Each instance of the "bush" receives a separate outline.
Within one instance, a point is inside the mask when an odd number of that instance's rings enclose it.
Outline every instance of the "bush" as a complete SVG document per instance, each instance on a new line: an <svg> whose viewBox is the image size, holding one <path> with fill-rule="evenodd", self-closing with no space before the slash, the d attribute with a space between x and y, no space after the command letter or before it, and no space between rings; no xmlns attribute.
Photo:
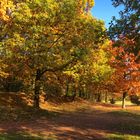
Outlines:
<svg viewBox="0 0 140 140"><path fill-rule="evenodd" d="M3 84L3 89L8 92L16 92L20 91L23 87L24 86L22 81L17 80L13 80L11 81L7 81L4 83Z"/></svg>
<svg viewBox="0 0 140 140"><path fill-rule="evenodd" d="M140 97L136 95L131 95L130 98L130 100L133 104L140 105Z"/></svg>

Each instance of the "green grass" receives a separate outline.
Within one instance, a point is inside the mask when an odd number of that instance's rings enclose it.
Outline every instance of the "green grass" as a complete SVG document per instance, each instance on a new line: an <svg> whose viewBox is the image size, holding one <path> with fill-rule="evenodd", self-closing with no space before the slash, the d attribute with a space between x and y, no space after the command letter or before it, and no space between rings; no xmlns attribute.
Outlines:
<svg viewBox="0 0 140 140"><path fill-rule="evenodd" d="M107 136L107 140L140 140L140 136L127 135L119 134L110 134Z"/></svg>
<svg viewBox="0 0 140 140"><path fill-rule="evenodd" d="M121 120L121 118L125 120L123 121L122 121L118 124L117 124L114 126L115 130L123 132L128 131L126 132L134 133L138 131L139 129L140 131L140 114L138 113L133 113L128 111L122 110L118 111L115 111L109 112L109 114L114 116L116 117L120 117Z"/></svg>
<svg viewBox="0 0 140 140"><path fill-rule="evenodd" d="M132 101L125 101L125 105L127 106L128 105L134 105L134 104L130 102ZM117 101L116 100L115 105L120 105L121 106L122 105L122 101Z"/></svg>
<svg viewBox="0 0 140 140"><path fill-rule="evenodd" d="M125 118L125 120L130 120L128 121L124 121L120 123L119 124L114 126L116 131L121 132L129 132L133 134L134 133L138 131L136 130L140 130L140 116L139 112L134 112L136 113L132 112L123 110L118 110L120 111L113 111L109 113L114 116L118 117L122 118L121 117ZM140 136L127 134L109 134L107 137L108 140L140 140Z"/></svg>
<svg viewBox="0 0 140 140"><path fill-rule="evenodd" d="M135 112L124 110L116 110L118 111L113 111L109 112L109 114L117 117L128 117L131 118L129 117L136 119L138 119L139 121L140 116L140 112Z"/></svg>
<svg viewBox="0 0 140 140"><path fill-rule="evenodd" d="M12 134L8 133L9 134L5 133L4 134L0 134L0 140L43 140L41 137L37 136L32 136L28 134L19 134L21 133L16 134Z"/></svg>
<svg viewBox="0 0 140 140"><path fill-rule="evenodd" d="M40 135L36 135L24 133L2 133L4 134L0 133L0 140L57 140L56 136L52 134L53 135L45 136L45 137Z"/></svg>

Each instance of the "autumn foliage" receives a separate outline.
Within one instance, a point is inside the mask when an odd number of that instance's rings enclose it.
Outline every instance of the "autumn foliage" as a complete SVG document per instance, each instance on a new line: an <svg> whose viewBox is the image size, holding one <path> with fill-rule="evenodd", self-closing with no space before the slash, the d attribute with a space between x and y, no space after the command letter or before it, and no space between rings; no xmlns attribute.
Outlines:
<svg viewBox="0 0 140 140"><path fill-rule="evenodd" d="M28 92L30 91L34 93L34 106L38 108L42 91L46 91L46 98L50 94L60 98L72 96L73 101L76 96L86 99L96 98L96 100L101 101L102 94L107 96L107 92L111 92L110 96L113 96L112 93L122 93L126 92L130 94L138 94L140 87L139 71L140 67L139 58L140 52L136 52L134 51L137 44L136 40L129 38L125 36L121 36L114 41L110 41L106 33L106 29L103 21L99 20L92 16L90 11L94 4L94 0L64 0L60 1L50 0L22 1L8 0L2 0L0 3L0 66L0 80L2 87L0 88L11 87L7 89L10 91L15 86L13 90L18 89Z"/></svg>

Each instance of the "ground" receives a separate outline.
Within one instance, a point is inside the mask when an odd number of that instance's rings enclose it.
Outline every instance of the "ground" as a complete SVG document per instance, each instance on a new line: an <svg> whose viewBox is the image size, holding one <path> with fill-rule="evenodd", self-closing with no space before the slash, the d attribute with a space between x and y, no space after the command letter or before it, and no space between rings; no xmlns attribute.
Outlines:
<svg viewBox="0 0 140 140"><path fill-rule="evenodd" d="M140 106L128 106L123 111L120 106L105 104L94 104L90 102L84 101L79 100L71 103L55 104L42 103L42 110L35 110L35 111L31 108L26 110L26 112L16 107L16 111L12 109L8 112L9 117L0 117L0 140L140 140ZM1 114L4 115L5 111L1 109ZM9 115L10 113L13 115Z"/></svg>

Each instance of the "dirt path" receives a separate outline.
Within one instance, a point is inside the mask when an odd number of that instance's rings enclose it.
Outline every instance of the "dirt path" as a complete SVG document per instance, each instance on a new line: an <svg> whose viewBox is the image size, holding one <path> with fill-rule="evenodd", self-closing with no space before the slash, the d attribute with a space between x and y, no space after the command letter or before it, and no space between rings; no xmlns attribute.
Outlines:
<svg viewBox="0 0 140 140"><path fill-rule="evenodd" d="M89 107L85 109L81 109L71 112L73 111L61 111L60 115L57 116L50 119L46 118L43 118L30 121L10 122L6 122L0 123L0 131L3 132L11 133L16 132L28 132L26 133L42 136L42 138L47 139L47 137L53 137L59 140L104 140L107 134L112 133L116 133L140 135L140 130L133 130L121 128L120 126L129 124L132 120L134 124L135 120L134 120L133 116L125 115L119 117L111 111L116 111L120 109L116 108L111 108L100 106L87 106Z"/></svg>

